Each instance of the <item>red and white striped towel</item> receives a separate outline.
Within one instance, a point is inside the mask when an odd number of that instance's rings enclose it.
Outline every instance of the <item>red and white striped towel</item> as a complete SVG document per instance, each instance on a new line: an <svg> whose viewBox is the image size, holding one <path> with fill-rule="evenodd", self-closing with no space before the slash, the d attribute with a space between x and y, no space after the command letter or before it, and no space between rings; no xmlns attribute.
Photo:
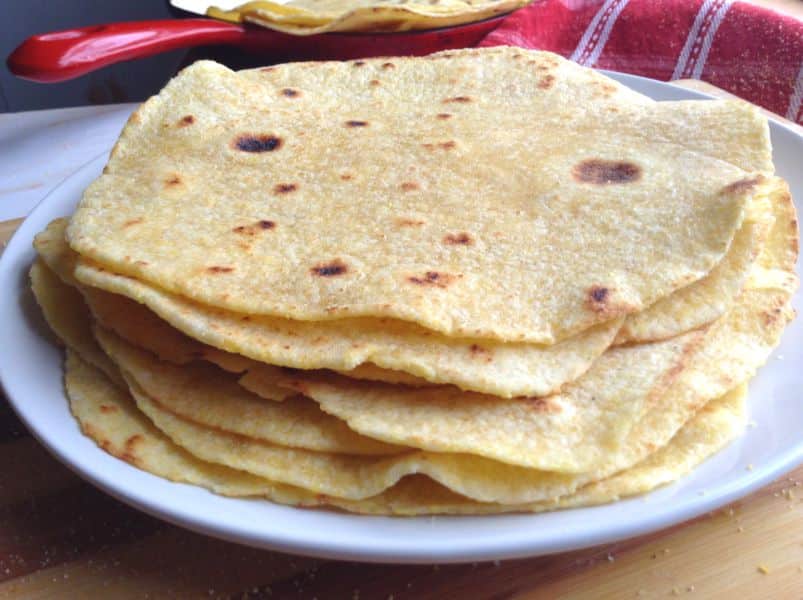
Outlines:
<svg viewBox="0 0 803 600"><path fill-rule="evenodd" d="M587 66L626 72L663 80L686 78L701 79L766 108L793 121L803 124L803 21L748 3L729 0L542 0L512 14L481 42L481 46L508 45L551 50Z"/></svg>

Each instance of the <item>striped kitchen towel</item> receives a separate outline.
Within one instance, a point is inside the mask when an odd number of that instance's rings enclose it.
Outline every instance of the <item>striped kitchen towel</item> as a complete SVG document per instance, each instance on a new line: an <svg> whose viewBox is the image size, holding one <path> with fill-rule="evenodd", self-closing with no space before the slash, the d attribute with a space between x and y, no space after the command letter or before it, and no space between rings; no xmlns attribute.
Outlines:
<svg viewBox="0 0 803 600"><path fill-rule="evenodd" d="M729 0L542 0L512 14L481 42L481 46L510 45L549 50L559 53L583 65L631 73L662 80L693 78L706 81L803 125L803 21L756 5Z"/></svg>

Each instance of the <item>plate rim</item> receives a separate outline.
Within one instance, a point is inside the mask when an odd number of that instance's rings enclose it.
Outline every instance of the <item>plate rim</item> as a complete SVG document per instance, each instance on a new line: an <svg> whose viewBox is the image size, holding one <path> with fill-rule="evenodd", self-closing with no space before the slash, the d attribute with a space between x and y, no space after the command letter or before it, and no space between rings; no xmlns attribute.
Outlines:
<svg viewBox="0 0 803 600"><path fill-rule="evenodd" d="M774 456L767 466L724 483L706 495L680 498L673 506L628 522L598 522L593 530L577 531L561 540L515 539L482 537L479 543L467 548L449 548L445 543L416 546L386 536L367 547L323 532L307 532L302 535L266 535L264 531L249 531L187 509L176 508L170 501L170 496L149 496L126 487L126 482L103 476L94 461L105 458L155 480L154 485L191 486L172 483L140 470L109 455L89 441L96 455L74 457L64 452L28 414L4 362L0 360L0 384L13 410L33 436L48 452L82 478L118 500L150 515L196 532L250 546L330 559L357 560L368 562L420 563L453 563L526 557L568 551L643 535L701 515L751 493L803 462L803 436L796 445ZM38 221L49 218L51 207L68 187L100 170L106 159L105 153L87 162L58 184L34 207L9 241L0 259L0 282L19 281L21 265L29 265L33 254L30 242L39 229ZM542 514L522 515L411 517L375 517L360 515L341 515L346 520L358 520L363 524L379 519L420 523L443 521L477 522L484 519L521 519L537 521ZM638 91L657 85L681 99L713 99L709 94L642 77L612 72L604 73ZM784 124L770 118L770 128L792 136L803 149L803 137ZM11 290L0 295L0 318L10 309L14 301ZM284 510L309 514L310 510L271 504ZM561 512L594 511L608 506L561 510ZM216 496L213 501L236 502L240 500ZM620 502L640 502L642 496ZM5 354L0 346L0 358ZM0 330L0 339L6 337Z"/></svg>

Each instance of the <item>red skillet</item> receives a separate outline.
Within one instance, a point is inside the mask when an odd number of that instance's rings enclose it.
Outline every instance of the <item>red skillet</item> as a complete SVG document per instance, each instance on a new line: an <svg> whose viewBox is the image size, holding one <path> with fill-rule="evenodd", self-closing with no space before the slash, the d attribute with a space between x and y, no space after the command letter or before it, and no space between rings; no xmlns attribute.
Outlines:
<svg viewBox="0 0 803 600"><path fill-rule="evenodd" d="M108 65L127 60L145 57L171 50L202 45L235 45L250 52L264 54L267 62L274 63L283 60L344 59L400 55L425 55L439 50L470 47L475 45L501 22L503 15L479 22L433 30L383 34L333 33L310 36L295 36L259 27L234 24L206 18L116 23L42 34L27 38L9 57L7 63L10 71L20 77L39 82L58 82L74 78Z"/></svg>

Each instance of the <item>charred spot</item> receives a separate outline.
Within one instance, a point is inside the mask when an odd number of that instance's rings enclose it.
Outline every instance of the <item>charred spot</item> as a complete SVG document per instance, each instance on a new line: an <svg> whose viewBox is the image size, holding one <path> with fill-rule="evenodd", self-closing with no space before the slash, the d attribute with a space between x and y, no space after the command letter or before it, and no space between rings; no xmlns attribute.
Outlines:
<svg viewBox="0 0 803 600"><path fill-rule="evenodd" d="M165 180L165 184L168 188L169 187L175 186L181 184L182 180L178 174L173 174Z"/></svg>
<svg viewBox="0 0 803 600"><path fill-rule="evenodd" d="M123 228L127 228L134 225L142 223L145 220L142 218L134 218L136 219L131 219L124 222L123 224Z"/></svg>
<svg viewBox="0 0 803 600"><path fill-rule="evenodd" d="M406 279L410 282L419 285L433 287L437 287L442 289L446 288L458 278L457 276L451 274L432 271L428 271L422 276L411 276Z"/></svg>
<svg viewBox="0 0 803 600"><path fill-rule="evenodd" d="M346 126L351 127L364 127L368 126L368 122L359 120L350 120L346 122Z"/></svg>
<svg viewBox="0 0 803 600"><path fill-rule="evenodd" d="M291 193L297 190L299 186L295 183L280 183L275 185L273 189L274 194L284 194Z"/></svg>
<svg viewBox="0 0 803 600"><path fill-rule="evenodd" d="M600 285L593 285L587 290L586 295L585 305L588 310L594 313L608 317L613 317L632 312L634 307L620 301L616 301L614 297L612 288Z"/></svg>
<svg viewBox="0 0 803 600"><path fill-rule="evenodd" d="M274 229L276 225L275 222L268 220L260 220L252 224L238 226L232 229L233 232L238 234L245 235L250 237L255 235L260 231ZM250 249L250 246L247 246L243 249Z"/></svg>
<svg viewBox="0 0 803 600"><path fill-rule="evenodd" d="M435 116L440 120L447 120L451 118L453 114L447 113L440 113Z"/></svg>
<svg viewBox="0 0 803 600"><path fill-rule="evenodd" d="M442 101L444 103L470 103L472 100L472 98L468 96L457 96L455 97L447 98Z"/></svg>
<svg viewBox="0 0 803 600"><path fill-rule="evenodd" d="M195 122L195 117L192 115L187 115L183 117L179 120L178 126L181 127L185 127L191 125Z"/></svg>
<svg viewBox="0 0 803 600"><path fill-rule="evenodd" d="M579 182L596 184L601 185L631 183L640 179L642 172L641 168L637 165L633 163L625 161L615 161L600 159L589 159L576 164L572 171L573 177Z"/></svg>
<svg viewBox="0 0 803 600"><path fill-rule="evenodd" d="M406 218L396 218L396 224L402 227L419 226L423 225L426 221L416 219Z"/></svg>
<svg viewBox="0 0 803 600"><path fill-rule="evenodd" d="M265 134L259 135L247 134L243 134L234 139L233 143L233 147L240 151L252 153L272 152L280 148L283 144L283 140L275 135Z"/></svg>
<svg viewBox="0 0 803 600"><path fill-rule="evenodd" d="M606 287L596 286L592 286L589 291L589 298L592 302L597 303L604 303L608 297L609 291Z"/></svg>
<svg viewBox="0 0 803 600"><path fill-rule="evenodd" d="M749 178L739 180L728 185L722 189L722 194L732 194L736 195L745 194L751 192L757 185L763 181L762 175Z"/></svg>
<svg viewBox="0 0 803 600"><path fill-rule="evenodd" d="M289 98L294 98L300 96L300 92L298 90L291 88L285 88L281 90L282 95Z"/></svg>
<svg viewBox="0 0 803 600"><path fill-rule="evenodd" d="M549 89L553 85L555 81L555 77L551 74L543 77L537 84L540 89Z"/></svg>
<svg viewBox="0 0 803 600"><path fill-rule="evenodd" d="M365 62L360 60L359 61L355 61L353 64L354 67L361 67L365 65Z"/></svg>
<svg viewBox="0 0 803 600"><path fill-rule="evenodd" d="M391 62L386 62L382 64L381 67L384 70L395 69L395 64Z"/></svg>
<svg viewBox="0 0 803 600"><path fill-rule="evenodd" d="M227 266L211 266L206 269L209 273L217 274L233 272L235 268Z"/></svg>
<svg viewBox="0 0 803 600"><path fill-rule="evenodd" d="M443 240L446 244L453 245L473 245L473 240L469 234L465 232L461 232L453 235L452 233L446 235Z"/></svg>
<svg viewBox="0 0 803 600"><path fill-rule="evenodd" d="M341 259L335 259L329 262L317 264L310 269L311 273L318 276L326 277L330 277L342 275L348 271L348 267Z"/></svg>
<svg viewBox="0 0 803 600"><path fill-rule="evenodd" d="M369 81L369 85L370 85L375 87L381 85L381 82L377 79L373 79Z"/></svg>
<svg viewBox="0 0 803 600"><path fill-rule="evenodd" d="M99 408L102 413L110 413L115 412L119 409L117 407L113 405L109 405L101 404Z"/></svg>
<svg viewBox="0 0 803 600"><path fill-rule="evenodd" d="M403 182L401 185L401 189L404 191L414 191L420 189L420 187L418 183L414 182Z"/></svg>
<svg viewBox="0 0 803 600"><path fill-rule="evenodd" d="M340 175L340 179L344 181L348 181L352 179L353 179L353 175L349 173L344 173Z"/></svg>
<svg viewBox="0 0 803 600"><path fill-rule="evenodd" d="M270 72L276 70L276 67L274 66L267 66L269 67L264 67L259 70L262 72Z"/></svg>

